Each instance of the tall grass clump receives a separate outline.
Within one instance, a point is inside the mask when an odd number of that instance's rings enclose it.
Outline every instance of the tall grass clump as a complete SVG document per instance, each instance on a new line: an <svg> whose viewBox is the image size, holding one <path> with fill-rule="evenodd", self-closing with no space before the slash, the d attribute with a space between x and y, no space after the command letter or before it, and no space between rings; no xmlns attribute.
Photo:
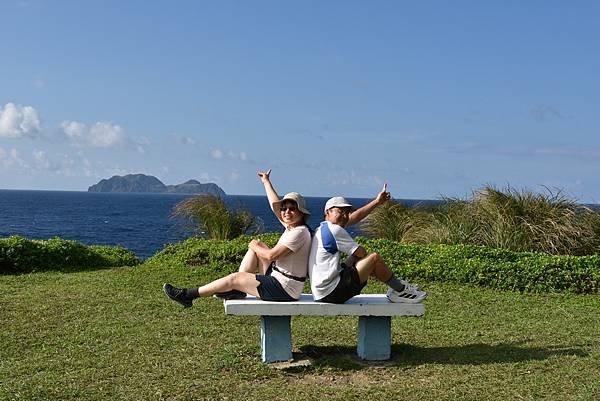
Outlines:
<svg viewBox="0 0 600 401"><path fill-rule="evenodd" d="M220 240L232 239L244 234L253 234L259 232L262 227L262 221L256 217L248 210L239 208L235 210L228 208L225 202L222 198L211 195L199 195L184 200L175 205L172 212L172 217L177 218L181 218L185 226L200 236Z"/></svg>
<svg viewBox="0 0 600 401"><path fill-rule="evenodd" d="M560 255L590 255L600 253L600 214L587 207L567 198L560 191L554 192L548 189L543 194L509 187L502 190L489 186L473 191L470 199L447 198L438 206L426 211L422 210L409 211L396 215L385 208L379 208L366 220L363 231L368 235L410 243L462 244L487 246L515 251L529 251ZM405 232L410 234L401 237L390 235L395 232ZM388 209L398 207L391 205Z"/></svg>
<svg viewBox="0 0 600 401"><path fill-rule="evenodd" d="M430 223L431 215L425 211L418 208L410 208L399 202L393 200L384 204L379 207L365 219L361 225L361 231L368 236L388 239L399 242L406 243L418 243L423 242L421 236L422 232Z"/></svg>

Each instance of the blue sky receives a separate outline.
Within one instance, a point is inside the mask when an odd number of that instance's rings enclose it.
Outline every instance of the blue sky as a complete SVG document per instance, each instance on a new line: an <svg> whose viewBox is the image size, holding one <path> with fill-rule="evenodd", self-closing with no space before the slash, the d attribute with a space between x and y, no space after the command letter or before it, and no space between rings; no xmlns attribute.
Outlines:
<svg viewBox="0 0 600 401"><path fill-rule="evenodd" d="M600 1L582 1L102 1L0 0L0 73L0 189L83 190L103 178L131 173L153 174L169 185L193 178L219 184L228 194L262 194L256 171L272 167L272 179L280 193L296 190L308 196L373 196L386 180L394 198L431 198L468 195L474 189L488 184L544 191L544 186L559 189L579 202L600 202L600 23Z"/></svg>

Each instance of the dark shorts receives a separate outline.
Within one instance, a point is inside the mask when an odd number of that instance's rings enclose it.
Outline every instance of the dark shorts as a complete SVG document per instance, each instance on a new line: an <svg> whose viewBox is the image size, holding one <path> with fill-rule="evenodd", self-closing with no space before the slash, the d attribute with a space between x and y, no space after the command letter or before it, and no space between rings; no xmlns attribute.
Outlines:
<svg viewBox="0 0 600 401"><path fill-rule="evenodd" d="M289 295L282 286L280 282L270 274L272 270L270 266L265 275L257 274L255 277L260 283L257 288L258 293L260 298L265 301L273 301L284 302L297 301Z"/></svg>
<svg viewBox="0 0 600 401"><path fill-rule="evenodd" d="M341 264L343 268L340 274L340 280L337 286L330 294L319 300L321 302L333 303L340 304L345 302L354 296L360 294L362 290L368 282L366 281L361 284L357 269L353 266L348 268L345 264Z"/></svg>

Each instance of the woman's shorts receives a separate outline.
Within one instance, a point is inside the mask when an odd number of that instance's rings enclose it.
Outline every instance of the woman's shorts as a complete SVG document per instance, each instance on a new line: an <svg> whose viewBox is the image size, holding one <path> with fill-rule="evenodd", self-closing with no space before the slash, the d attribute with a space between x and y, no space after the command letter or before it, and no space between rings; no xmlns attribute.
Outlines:
<svg viewBox="0 0 600 401"><path fill-rule="evenodd" d="M340 274L340 280L337 286L330 294L319 300L321 302L333 303L340 304L345 302L354 296L360 294L362 290L366 285L367 281L361 283L357 269L353 266L349 267L342 263L342 270Z"/></svg>
<svg viewBox="0 0 600 401"><path fill-rule="evenodd" d="M267 301L274 301L285 302L296 301L296 299L292 298L284 289L279 281L271 275L272 268L271 270L270 266L265 275L259 275L259 274L255 276L260 283L257 288L260 299Z"/></svg>

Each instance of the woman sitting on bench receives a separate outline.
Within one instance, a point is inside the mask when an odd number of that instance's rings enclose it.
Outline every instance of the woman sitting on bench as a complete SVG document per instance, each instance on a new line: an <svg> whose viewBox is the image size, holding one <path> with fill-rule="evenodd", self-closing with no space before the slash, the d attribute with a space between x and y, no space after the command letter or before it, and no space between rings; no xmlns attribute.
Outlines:
<svg viewBox="0 0 600 401"><path fill-rule="evenodd" d="M281 200L270 182L270 171L257 173L264 186L269 203L275 215L285 228L284 232L275 247L271 248L259 240L253 239L249 244L248 249L241 263L239 271L204 285L199 288L177 288L169 284L164 284L163 289L166 295L186 307L191 307L194 299L214 295L227 299L236 299L243 298L250 294L263 300L272 301L294 301L300 298L308 270L308 258L311 246L311 233L306 221L311 216L305 205L304 197L295 192L288 193Z"/></svg>

